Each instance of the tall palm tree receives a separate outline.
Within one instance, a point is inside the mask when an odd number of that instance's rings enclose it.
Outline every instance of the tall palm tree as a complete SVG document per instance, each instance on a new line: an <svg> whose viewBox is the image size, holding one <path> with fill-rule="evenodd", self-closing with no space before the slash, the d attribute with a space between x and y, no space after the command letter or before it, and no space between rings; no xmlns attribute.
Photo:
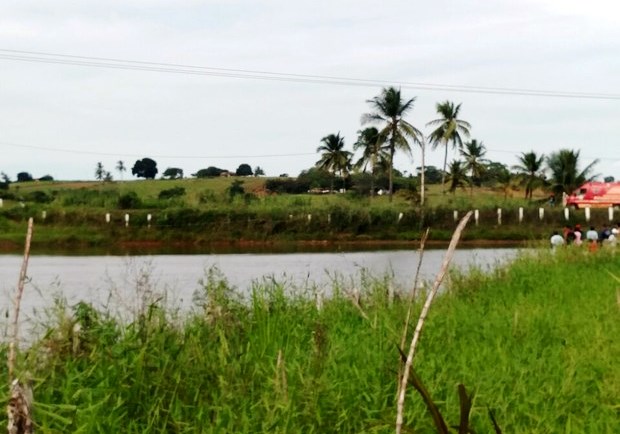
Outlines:
<svg viewBox="0 0 620 434"><path fill-rule="evenodd" d="M96 166L95 174L95 178L100 181L104 179L106 173L103 164L100 162L98 162Z"/></svg>
<svg viewBox="0 0 620 434"><path fill-rule="evenodd" d="M403 119L404 115L412 109L415 99L414 97L404 102L400 90L393 87L389 87L383 89L380 95L372 99L367 101L371 106L373 111L362 116L362 123L376 123L384 125L379 132L380 142L386 145L389 157L389 191L390 201L392 200L393 186L393 161L396 150L401 150L411 155L411 150L407 138L411 138L416 144L420 144L421 132L411 124Z"/></svg>
<svg viewBox="0 0 620 434"><path fill-rule="evenodd" d="M453 160L450 165L450 166L447 178L450 185L449 191L454 194L458 187L465 188L465 185L469 182L466 171L465 167L462 161L458 160Z"/></svg>
<svg viewBox="0 0 620 434"><path fill-rule="evenodd" d="M121 160L120 160L117 162L116 169L119 173L121 178L121 182L123 179L123 172L125 172L127 170L125 165L123 161Z"/></svg>
<svg viewBox="0 0 620 434"><path fill-rule="evenodd" d="M517 157L520 164L512 166L512 169L516 171L522 178L522 182L525 186L525 198L530 200L532 199L533 191L537 186L542 184L542 175L543 165L545 158L544 154L537 155L533 150L527 153L523 152L520 156Z"/></svg>
<svg viewBox="0 0 620 434"><path fill-rule="evenodd" d="M371 177L370 196L374 197L374 184L377 166L381 164L383 161L387 161L389 157L385 149L382 145L378 129L374 127L369 127L362 130L358 131L358 138L353 146L354 150L362 149L362 155L356 163L355 166L365 171L368 165L370 165L371 171Z"/></svg>
<svg viewBox="0 0 620 434"><path fill-rule="evenodd" d="M322 144L317 148L317 152L322 152L320 160L316 162L316 166L320 169L330 172L335 176L339 173L343 181L343 182L351 167L351 163L352 153L344 149L344 137L340 137L340 133L335 134L330 134L321 139ZM333 191L333 178L331 188Z"/></svg>
<svg viewBox="0 0 620 434"><path fill-rule="evenodd" d="M561 149L560 151L552 153L547 157L547 165L551 173L551 177L552 189L554 193L559 194L565 193L569 194L585 182L590 181L598 175L592 175L592 170L599 161L598 158L588 165L583 170L579 170L580 163L579 159L581 151L577 150Z"/></svg>
<svg viewBox="0 0 620 434"><path fill-rule="evenodd" d="M487 161L484 157L486 154L486 149L482 142L479 143L476 139L473 139L469 142L465 143L465 147L460 150L461 155L464 159L464 167L466 171L469 171L471 182L471 193L473 196L473 186L475 185L479 187L481 184L481 179L486 167L485 165Z"/></svg>
<svg viewBox="0 0 620 434"><path fill-rule="evenodd" d="M436 104L436 111L442 117L427 123L427 126L434 126L438 127L429 134L429 139L434 150L440 145L445 147L444 161L442 179L442 188L445 193L445 181L448 151L448 145L451 141L454 149L456 147L462 148L463 144L461 134L469 138L471 126L468 122L458 118L461 106L461 104L456 105L449 101Z"/></svg>

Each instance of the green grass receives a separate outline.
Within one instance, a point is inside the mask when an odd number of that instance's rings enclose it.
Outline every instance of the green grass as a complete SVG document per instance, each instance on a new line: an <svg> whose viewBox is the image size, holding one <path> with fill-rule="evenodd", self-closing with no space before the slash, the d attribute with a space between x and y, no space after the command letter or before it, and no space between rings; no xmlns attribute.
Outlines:
<svg viewBox="0 0 620 434"><path fill-rule="evenodd" d="M34 377L35 417L38 432L151 432L247 432L386 433L394 431L396 380L399 363L398 346L407 306L406 297L397 297L392 305L386 298L388 281L364 276L354 285L347 279L334 283L334 295L317 311L312 294L293 294L292 289L270 281L256 284L251 296L241 300L212 269L196 296L194 312L181 314L157 301L143 284L136 292L137 307L129 323L121 323L108 312L99 312L84 303L70 308L62 305L47 323L47 333L20 356L20 372L28 372ZM554 254L543 252L520 257L511 265L488 274L477 271L452 276L449 292L439 297L430 312L414 366L449 424L458 424L459 410L456 387L460 382L475 393L471 422L475 432L493 432L486 410L492 408L504 433L620 433L620 320L620 307L616 300L620 255L603 250L594 255L569 248ZM434 432L431 418L420 397L413 390L407 395L405 425L412 432ZM361 305L368 319L363 317L344 292L354 286L362 290ZM81 331L75 335L75 324L80 323Z"/></svg>

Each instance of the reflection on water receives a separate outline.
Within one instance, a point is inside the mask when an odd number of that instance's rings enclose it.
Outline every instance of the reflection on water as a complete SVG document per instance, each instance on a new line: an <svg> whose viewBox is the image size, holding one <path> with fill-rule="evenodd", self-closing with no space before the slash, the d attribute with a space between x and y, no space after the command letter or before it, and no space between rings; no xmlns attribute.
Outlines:
<svg viewBox="0 0 620 434"><path fill-rule="evenodd" d="M243 254L143 255L58 256L36 255L31 257L28 269L29 280L25 292L22 310L25 315L33 316L33 308L38 310L52 304L53 297L61 292L71 305L83 299L99 306L105 306L112 301L123 302L132 298L137 284L150 287L160 292L165 292L181 307L189 308L194 291L199 288L200 282L209 268L217 267L232 285L245 294L254 282L267 277L297 289L314 288L329 294L332 281L337 275L349 281L352 276L358 278L362 271L379 278L387 273L393 275L396 289L408 289L412 287L419 256L416 250L388 250L379 251L314 253L260 254L247 253ZM453 267L475 267L489 268L516 255L517 249L507 248L503 249L465 249L456 251L453 261ZM22 259L20 255L0 255L0 290L4 296L0 304L3 312L10 307L11 295L16 285ZM421 272L422 279L433 279L440 267L445 250L426 250L424 254Z"/></svg>

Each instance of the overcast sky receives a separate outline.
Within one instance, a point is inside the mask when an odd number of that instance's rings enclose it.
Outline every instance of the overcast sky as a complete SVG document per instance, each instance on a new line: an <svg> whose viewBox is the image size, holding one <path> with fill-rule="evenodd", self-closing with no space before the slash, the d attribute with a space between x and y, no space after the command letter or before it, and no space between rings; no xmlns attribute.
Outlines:
<svg viewBox="0 0 620 434"><path fill-rule="evenodd" d="M315 151L322 137L339 131L350 149L355 141L362 114L370 110L367 100L379 94L383 85L401 85L403 96L417 100L407 120L428 134L427 122L437 118L435 104L447 100L462 103L461 117L472 124L472 137L484 143L489 159L513 166L519 153L532 150L546 154L564 148L580 150L584 165L599 157L595 172L620 179L620 149L617 132L620 122L620 3L602 0L472 0L456 1L244 0L137 0L77 1L4 0L0 7L0 168L14 180L17 173L24 170L37 177L49 174L58 179L94 179L95 165L100 161L117 179L116 162L122 159L130 169L137 158L150 157L156 160L161 174L167 167L181 167L187 175L210 165L233 170L242 162L261 167L271 176L286 172L294 176L319 160ZM241 78L204 74L205 69L191 69L199 75L181 72L180 68L135 64L120 69L101 67L105 61L22 53L8 50L186 65L211 68L361 79L315 83L310 80L266 80L268 75L258 74L259 78ZM550 91L555 97L463 91L467 86ZM420 152L415 148L412 157L400 156L395 167L410 172L420 164ZM442 165L443 153L439 150L428 153L427 164ZM457 86L454 90L434 90L412 84ZM599 94L600 98L560 97L567 93ZM97 66L63 65L68 61L88 62Z"/></svg>

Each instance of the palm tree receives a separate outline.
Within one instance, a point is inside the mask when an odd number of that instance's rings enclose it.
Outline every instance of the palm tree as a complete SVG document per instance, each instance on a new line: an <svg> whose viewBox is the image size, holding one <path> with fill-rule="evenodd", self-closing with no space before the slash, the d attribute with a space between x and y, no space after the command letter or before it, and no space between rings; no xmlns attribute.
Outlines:
<svg viewBox="0 0 620 434"><path fill-rule="evenodd" d="M557 194L569 194L584 183L593 180L597 175L592 175L593 167L599 162L598 158L581 170L579 170L580 163L579 161L580 151L565 149L561 149L560 151L552 153L547 157L547 165L551 173L551 182L553 192Z"/></svg>
<svg viewBox="0 0 620 434"><path fill-rule="evenodd" d="M466 172L465 168L462 161L458 160L453 160L450 165L450 166L447 178L450 183L450 187L449 191L454 194L458 187L464 188L469 181Z"/></svg>
<svg viewBox="0 0 620 434"><path fill-rule="evenodd" d="M378 129L374 127L369 127L362 130L358 131L358 138L353 146L354 150L362 149L362 155L359 160L355 163L355 166L365 171L368 165L370 165L371 171L371 177L370 196L374 197L374 184L377 166L381 164L382 161L387 161L389 157L385 149L382 145Z"/></svg>
<svg viewBox="0 0 620 434"><path fill-rule="evenodd" d="M469 171L471 180L471 193L473 196L473 186L475 185L479 187L481 184L481 179L485 169L485 165L487 161L484 157L486 153L486 149L482 142L478 143L477 139L473 139L465 144L464 148L459 151L464 160L464 167L466 171Z"/></svg>
<svg viewBox="0 0 620 434"><path fill-rule="evenodd" d="M420 131L408 122L403 119L404 115L413 108L415 97L403 102L400 90L392 87L382 89L381 95L375 97L367 102L371 105L373 112L362 115L362 123L376 123L383 124L383 128L379 132L380 143L386 144L389 158L389 191L390 201L392 200L393 186L393 161L396 150L401 150L411 155L411 150L407 138L411 138L415 143L420 144L422 135Z"/></svg>
<svg viewBox="0 0 620 434"><path fill-rule="evenodd" d="M335 135L331 134L320 139L323 144L317 148L317 152L322 152L320 160L316 162L316 166L320 169L325 170L332 173L335 176L338 172L343 180L343 182L351 167L351 161L352 153L348 151L344 150L344 139L339 133ZM332 180L331 190L333 190L333 178Z"/></svg>
<svg viewBox="0 0 620 434"><path fill-rule="evenodd" d="M123 172L125 172L127 170L122 160L120 160L117 162L116 169L119 173L121 178L121 182L123 179Z"/></svg>
<svg viewBox="0 0 620 434"><path fill-rule="evenodd" d="M531 200L535 188L542 183L542 171L545 158L544 154L537 155L535 151L526 152L528 153L523 152L518 158L520 164L512 166L512 169L516 171L521 176L522 182L525 186L525 198Z"/></svg>
<svg viewBox="0 0 620 434"><path fill-rule="evenodd" d="M95 174L95 178L100 181L104 179L105 175L106 172L102 163L100 162L98 162L96 166Z"/></svg>
<svg viewBox="0 0 620 434"><path fill-rule="evenodd" d="M454 148L458 146L460 149L463 145L461 134L468 138L470 134L471 125L467 122L458 118L461 106L461 104L455 106L453 102L446 101L436 105L436 111L442 117L427 123L427 126L438 126L428 137L434 150L441 145L445 147L444 161L442 179L442 188L445 193L445 181L448 151L448 143L452 142Z"/></svg>

